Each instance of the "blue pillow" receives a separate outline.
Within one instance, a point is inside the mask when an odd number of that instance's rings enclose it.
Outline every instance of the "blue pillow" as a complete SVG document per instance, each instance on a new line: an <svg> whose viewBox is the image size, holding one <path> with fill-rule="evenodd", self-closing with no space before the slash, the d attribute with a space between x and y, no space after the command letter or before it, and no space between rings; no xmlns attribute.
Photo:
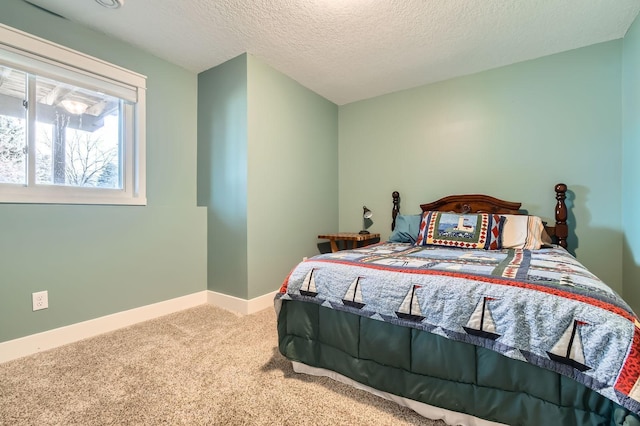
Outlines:
<svg viewBox="0 0 640 426"><path fill-rule="evenodd" d="M388 241L390 242L403 243L415 243L420 232L421 214L417 214L415 215L398 215L396 218L396 223L395 228Z"/></svg>

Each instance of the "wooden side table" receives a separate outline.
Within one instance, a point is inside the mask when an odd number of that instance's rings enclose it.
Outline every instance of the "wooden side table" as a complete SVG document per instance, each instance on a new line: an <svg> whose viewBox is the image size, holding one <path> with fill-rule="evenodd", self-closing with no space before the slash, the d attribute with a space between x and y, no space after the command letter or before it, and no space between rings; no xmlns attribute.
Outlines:
<svg viewBox="0 0 640 426"><path fill-rule="evenodd" d="M381 238L379 233L362 234L356 233L331 233L329 234L322 234L318 235L318 239L326 239L330 240L331 248L332 252L336 252L340 250L336 241L352 241L352 249L358 248L358 242L363 242L362 247L373 243L373 240ZM345 243L345 247L347 247L347 243Z"/></svg>

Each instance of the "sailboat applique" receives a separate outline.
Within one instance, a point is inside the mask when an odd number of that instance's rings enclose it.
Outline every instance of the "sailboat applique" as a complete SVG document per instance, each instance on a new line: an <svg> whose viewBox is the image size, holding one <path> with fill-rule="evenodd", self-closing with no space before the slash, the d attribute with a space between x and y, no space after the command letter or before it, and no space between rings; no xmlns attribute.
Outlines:
<svg viewBox="0 0 640 426"><path fill-rule="evenodd" d="M562 285L575 287L575 284L574 284L570 275L565 273L566 274L562 274L558 282L559 285Z"/></svg>
<svg viewBox="0 0 640 426"><path fill-rule="evenodd" d="M316 287L315 278L313 274L316 269L311 269L307 274L304 279L304 280L300 289L300 294L305 296L314 297L318 294Z"/></svg>
<svg viewBox="0 0 640 426"><path fill-rule="evenodd" d="M361 286L360 283L360 277L356 277L350 285L342 300L344 305L353 307L357 309L360 309L366 305L363 303Z"/></svg>
<svg viewBox="0 0 640 426"><path fill-rule="evenodd" d="M423 316L420 308L418 299L416 294L416 290L422 286L417 285L413 285L405 297L396 314L400 318L412 321L418 322L422 321L425 317Z"/></svg>
<svg viewBox="0 0 640 426"><path fill-rule="evenodd" d="M467 323L463 328L467 333L473 335L494 340L495 340L502 335L496 333L496 326L487 302L496 299L485 296L476 306Z"/></svg>
<svg viewBox="0 0 640 426"><path fill-rule="evenodd" d="M574 319L554 346L547 353L551 360L565 364L583 372L592 368L585 365L585 362L583 347L580 334L578 332L578 326L586 325L586 322Z"/></svg>

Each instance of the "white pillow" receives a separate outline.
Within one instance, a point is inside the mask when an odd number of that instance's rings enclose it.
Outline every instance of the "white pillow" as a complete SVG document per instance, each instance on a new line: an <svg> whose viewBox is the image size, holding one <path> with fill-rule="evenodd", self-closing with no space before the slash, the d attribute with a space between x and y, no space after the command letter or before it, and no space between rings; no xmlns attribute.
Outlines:
<svg viewBox="0 0 640 426"><path fill-rule="evenodd" d="M531 250L540 248L545 242L543 238L544 226L541 218L536 216L524 215L514 215L504 214L505 220L503 227L502 238L502 247L506 248L527 249Z"/></svg>

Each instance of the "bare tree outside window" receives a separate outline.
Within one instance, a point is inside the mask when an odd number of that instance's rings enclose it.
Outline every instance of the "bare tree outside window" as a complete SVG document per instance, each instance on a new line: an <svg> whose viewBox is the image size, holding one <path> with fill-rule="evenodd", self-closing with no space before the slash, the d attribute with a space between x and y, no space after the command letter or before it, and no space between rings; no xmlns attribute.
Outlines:
<svg viewBox="0 0 640 426"><path fill-rule="evenodd" d="M61 129L57 126L39 123L38 129L37 172L37 182L42 183L52 183L84 187L119 188L120 184L118 164L119 160L119 144L102 131L89 132L65 127ZM53 165L53 143L58 138L65 142L61 148L64 153L62 164L57 167ZM55 175L57 169L61 169L64 173L61 179ZM61 139L58 132L65 132Z"/></svg>
<svg viewBox="0 0 640 426"><path fill-rule="evenodd" d="M74 137L67 142L66 161L66 176L68 184L78 186L94 186L105 187L107 182L100 182L100 177L104 177L104 174L108 172L110 166L114 167L113 163L117 158L118 154L117 147L104 148L104 141L100 138L92 138L90 134L79 134L82 132L75 132Z"/></svg>
<svg viewBox="0 0 640 426"><path fill-rule="evenodd" d="M25 125L24 120L17 118L0 115L0 183L12 183L21 184L25 182L26 153Z"/></svg>

